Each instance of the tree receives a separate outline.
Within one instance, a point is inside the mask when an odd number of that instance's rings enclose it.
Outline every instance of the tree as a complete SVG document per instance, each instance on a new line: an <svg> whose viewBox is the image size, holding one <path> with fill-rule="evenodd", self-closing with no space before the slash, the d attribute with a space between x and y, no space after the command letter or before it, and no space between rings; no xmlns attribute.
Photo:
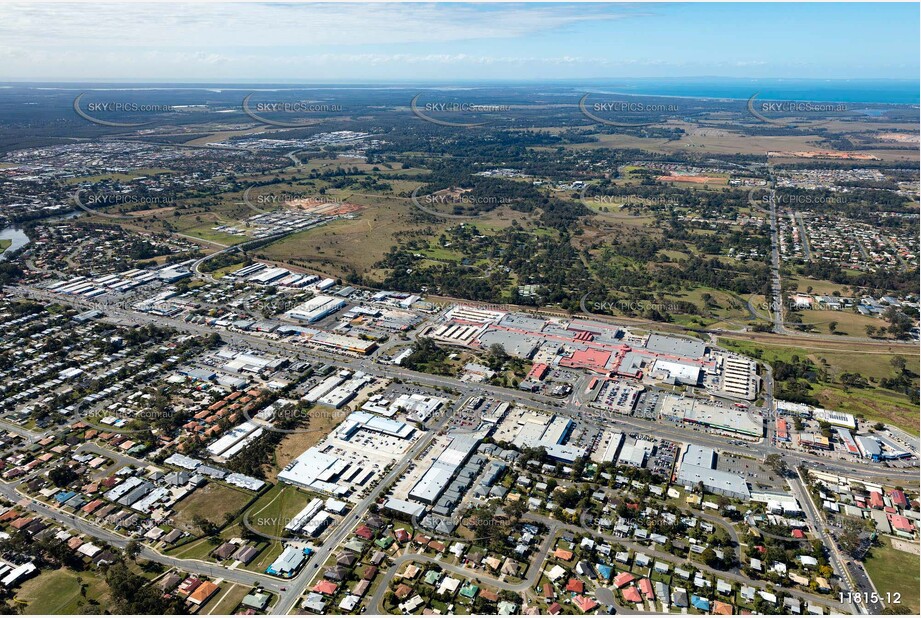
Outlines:
<svg viewBox="0 0 921 618"><path fill-rule="evenodd" d="M194 515L192 522L199 530L203 536L211 536L217 533L219 529L217 525L208 519L200 515Z"/></svg>
<svg viewBox="0 0 921 618"><path fill-rule="evenodd" d="M780 454L773 453L766 456L764 462L774 473L780 476L785 476L788 470L786 462Z"/></svg>
<svg viewBox="0 0 921 618"><path fill-rule="evenodd" d="M514 501L505 506L504 509L511 519L513 523L518 523L522 517L528 510L527 506L524 500L517 500L519 501Z"/></svg>
<svg viewBox="0 0 921 618"><path fill-rule="evenodd" d="M123 562L118 561L108 567L106 574L106 581L111 593L111 612L119 614L177 614L182 613L182 602L177 599L164 597L157 587L147 586L148 582L144 577L134 574Z"/></svg>
<svg viewBox="0 0 921 618"><path fill-rule="evenodd" d="M838 539L838 544L844 552L853 556L860 547L861 541L862 526L855 520L851 518L842 518L842 531Z"/></svg>
<svg viewBox="0 0 921 618"><path fill-rule="evenodd" d="M714 568L719 565L719 560L715 552L711 547L707 547L701 555L702 559L707 566Z"/></svg>
<svg viewBox="0 0 921 618"><path fill-rule="evenodd" d="M59 487L66 487L79 478L72 468L62 465L55 468L48 473L48 477L53 483Z"/></svg>
<svg viewBox="0 0 921 618"><path fill-rule="evenodd" d="M124 549L125 556L134 561L135 561L137 557L141 553L142 549L142 545L138 541L134 540L130 540L126 545Z"/></svg>
<svg viewBox="0 0 921 618"><path fill-rule="evenodd" d="M509 355L502 344L496 343L489 347L488 353L486 361L489 368L495 371L500 371L510 359Z"/></svg>

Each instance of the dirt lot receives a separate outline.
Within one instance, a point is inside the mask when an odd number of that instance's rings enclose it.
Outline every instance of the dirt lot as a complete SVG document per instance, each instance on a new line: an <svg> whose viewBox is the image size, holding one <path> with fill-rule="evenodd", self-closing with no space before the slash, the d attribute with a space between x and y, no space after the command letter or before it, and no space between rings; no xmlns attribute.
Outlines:
<svg viewBox="0 0 921 618"><path fill-rule="evenodd" d="M275 452L276 465L270 474L271 480L276 481L278 472L306 450L322 441L344 418L345 414L340 414L330 409L319 406L313 409L320 413L311 416L310 424L297 433L288 434L278 445Z"/></svg>

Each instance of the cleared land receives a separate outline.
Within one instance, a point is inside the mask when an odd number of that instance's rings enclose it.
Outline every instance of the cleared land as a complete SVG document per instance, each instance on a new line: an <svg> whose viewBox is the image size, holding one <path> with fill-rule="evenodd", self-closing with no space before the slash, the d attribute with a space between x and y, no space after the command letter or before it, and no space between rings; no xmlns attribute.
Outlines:
<svg viewBox="0 0 921 618"><path fill-rule="evenodd" d="M309 423L296 432L286 435L277 446L275 452L275 465L271 473L272 481L276 478L278 472L297 457L311 447L316 445L332 431L345 417L344 413L338 413L330 408L320 406L311 411Z"/></svg>
<svg viewBox="0 0 921 618"><path fill-rule="evenodd" d="M94 601L102 608L106 608L109 592L108 587L102 577L92 572L76 572L66 568L58 570L44 570L37 576L24 582L20 587L15 597L15 604L22 607L22 613L33 615L66 614L79 614ZM54 590L54 595L48 592Z"/></svg>
<svg viewBox="0 0 921 618"><path fill-rule="evenodd" d="M884 537L880 537L881 544L872 548L865 562L867 572L882 596L884 604L887 592L891 595L900 594L901 605L912 610L908 613L917 615L921 606L921 595L919 591L921 587L921 578L919 578L919 555L901 551L893 548L890 540ZM888 603L889 608L897 608L896 604ZM894 595L889 597L894 600Z"/></svg>
<svg viewBox="0 0 921 618"><path fill-rule="evenodd" d="M736 335L727 334L719 340L720 345L770 363L778 361L791 362L794 355L811 361L819 368L825 368L833 379L843 373L858 373L871 381L868 388L847 387L841 383L823 382L810 383L810 392L824 407L852 413L869 421L880 421L889 422L913 434L918 435L918 408L906 395L875 386L874 382L893 375L892 359L897 355L906 358L908 368L918 368L918 349L906 345L860 343L861 354L854 354L854 342L831 343L818 340L813 346L803 339L791 341L788 345L771 345L758 342L737 340Z"/></svg>
<svg viewBox="0 0 921 618"><path fill-rule="evenodd" d="M242 491L217 483L211 482L176 504L176 526L190 530L194 529L193 519L197 516L203 517L219 525L223 524L226 513L236 514L250 501L251 495Z"/></svg>

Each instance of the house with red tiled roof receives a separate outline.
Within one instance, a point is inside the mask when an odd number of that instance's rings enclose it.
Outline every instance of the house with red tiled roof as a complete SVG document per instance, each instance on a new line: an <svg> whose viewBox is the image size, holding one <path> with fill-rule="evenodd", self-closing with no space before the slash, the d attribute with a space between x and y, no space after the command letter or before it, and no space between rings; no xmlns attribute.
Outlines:
<svg viewBox="0 0 921 618"><path fill-rule="evenodd" d="M186 597L199 587L203 582L197 578L191 576L184 579L177 589L177 594L183 598Z"/></svg>
<svg viewBox="0 0 921 618"><path fill-rule="evenodd" d="M642 598L639 592L636 587L631 585L621 591L624 599L629 602L636 603L642 603Z"/></svg>
<svg viewBox="0 0 921 618"><path fill-rule="evenodd" d="M871 508L878 509L882 509L885 505L885 504L880 493L875 491L871 491L869 504Z"/></svg>
<svg viewBox="0 0 921 618"><path fill-rule="evenodd" d="M901 508L905 509L909 508L910 504L908 500L903 491L897 489L890 491L889 495L893 503L897 506Z"/></svg>
<svg viewBox="0 0 921 618"><path fill-rule="evenodd" d="M325 579L320 581L313 587L312 591L316 593L322 594L328 596L333 596L338 588L338 584Z"/></svg>
<svg viewBox="0 0 921 618"><path fill-rule="evenodd" d="M598 606L598 603L593 599L579 595L579 596L574 597L573 601L576 606L584 613L590 612Z"/></svg>
<svg viewBox="0 0 921 618"><path fill-rule="evenodd" d="M201 584L196 590L189 595L187 602L198 605L203 605L213 596L218 592L219 586L213 582L207 581Z"/></svg>
<svg viewBox="0 0 921 618"><path fill-rule="evenodd" d="M425 546L430 542L431 538L421 533L417 533L414 538L412 542L421 546Z"/></svg>
<svg viewBox="0 0 921 618"><path fill-rule="evenodd" d="M566 592L572 592L580 594L584 592L584 583L580 580L575 578L571 578L567 583Z"/></svg>
<svg viewBox="0 0 921 618"><path fill-rule="evenodd" d="M568 562L572 560L574 555L572 551L560 548L557 548L554 553L554 557L560 560Z"/></svg>
<svg viewBox="0 0 921 618"><path fill-rule="evenodd" d="M633 581L634 581L635 577L630 573L626 572L622 572L613 578L613 583L616 588L621 588L626 585Z"/></svg>
<svg viewBox="0 0 921 618"><path fill-rule="evenodd" d="M639 588L643 595L647 600L654 600L655 598L653 587L651 581L647 578L642 578L638 583Z"/></svg>
<svg viewBox="0 0 921 618"><path fill-rule="evenodd" d="M733 606L727 603L715 600L712 605L711 610L712 615L733 615Z"/></svg>
<svg viewBox="0 0 921 618"><path fill-rule="evenodd" d="M480 590L479 595L482 598L494 603L499 600L499 596L496 592L488 590Z"/></svg>
<svg viewBox="0 0 921 618"><path fill-rule="evenodd" d="M366 524L360 524L355 530L354 534L366 540L369 540L373 538L373 532Z"/></svg>
<svg viewBox="0 0 921 618"><path fill-rule="evenodd" d="M914 536L915 528L913 524L904 516L896 514L886 514L890 524L897 535L902 536L909 537L909 538Z"/></svg>
<svg viewBox="0 0 921 618"><path fill-rule="evenodd" d="M396 540L402 544L407 542L411 539L411 535L405 529L401 528L394 531L394 536Z"/></svg>
<svg viewBox="0 0 921 618"><path fill-rule="evenodd" d="M791 531L791 533L792 537L796 539L802 539L806 538L804 533L801 529L795 528Z"/></svg>
<svg viewBox="0 0 921 618"><path fill-rule="evenodd" d="M560 614L562 610L562 606L557 602L553 602L548 608L548 615L556 615Z"/></svg>
<svg viewBox="0 0 921 618"><path fill-rule="evenodd" d="M434 551L439 553L443 553L445 551L446 547L444 544L437 540L433 540L429 542L428 547Z"/></svg>
<svg viewBox="0 0 921 618"><path fill-rule="evenodd" d="M90 502L83 506L81 510L85 513L90 514L93 512L105 503L105 501L101 499L97 499Z"/></svg>

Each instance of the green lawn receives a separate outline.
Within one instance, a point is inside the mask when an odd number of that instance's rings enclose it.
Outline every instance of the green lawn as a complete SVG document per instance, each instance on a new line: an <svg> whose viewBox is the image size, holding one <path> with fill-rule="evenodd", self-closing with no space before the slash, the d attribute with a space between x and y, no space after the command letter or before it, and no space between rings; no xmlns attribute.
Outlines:
<svg viewBox="0 0 921 618"><path fill-rule="evenodd" d="M270 536L285 538L287 534L285 528L292 518L306 506L310 499L308 495L294 486L279 484L274 487L261 496L259 500L247 510L248 518L251 527ZM268 546L258 557L245 568L252 571L262 573L283 550L283 542L267 538ZM240 526L239 522L233 526Z"/></svg>
<svg viewBox="0 0 921 618"><path fill-rule="evenodd" d="M59 570L44 570L37 576L24 582L15 597L15 604L21 607L24 614L79 614L84 606L88 605L90 599L98 602L105 608L108 595L108 587L100 576L91 572L75 572L69 569ZM81 583L86 586L85 594L81 594Z"/></svg>
<svg viewBox="0 0 921 618"><path fill-rule="evenodd" d="M901 605L910 608L912 613L917 615L921 606L921 595L918 590L921 586L921 578L919 578L919 555L901 551L893 548L889 539L885 537L879 537L880 545L873 547L865 560L866 569L882 597L885 605L885 597L887 593L900 595ZM896 607L894 603L889 606Z"/></svg>
<svg viewBox="0 0 921 618"><path fill-rule="evenodd" d="M0 254L1 254L8 248L12 245L12 240L8 239L0 239Z"/></svg>
<svg viewBox="0 0 921 618"><path fill-rule="evenodd" d="M183 230L181 230L181 233L205 240L214 242L225 245L232 245L241 243L251 239L246 236L240 236L226 233L212 229L219 224L217 223L202 225ZM240 227L244 227L236 222L224 222L225 224Z"/></svg>
<svg viewBox="0 0 921 618"><path fill-rule="evenodd" d="M215 482L211 482L196 491L190 496L177 503L175 509L177 515L175 519L177 526L189 530L195 530L193 521L196 516L201 516L220 526L224 524L224 518L227 513L237 514L252 498L252 494Z"/></svg>
<svg viewBox="0 0 921 618"><path fill-rule="evenodd" d="M172 548L164 552L168 555L184 559L211 560L211 553L218 545L212 541L210 537L205 538L200 538Z"/></svg>
<svg viewBox="0 0 921 618"><path fill-rule="evenodd" d="M225 583L222 587L209 602L199 613L199 615L229 615L236 609L251 589L249 586Z"/></svg>
<svg viewBox="0 0 921 618"><path fill-rule="evenodd" d="M222 278L222 277L243 267L244 262L238 262L233 264L220 268L212 272L211 275L216 279Z"/></svg>

